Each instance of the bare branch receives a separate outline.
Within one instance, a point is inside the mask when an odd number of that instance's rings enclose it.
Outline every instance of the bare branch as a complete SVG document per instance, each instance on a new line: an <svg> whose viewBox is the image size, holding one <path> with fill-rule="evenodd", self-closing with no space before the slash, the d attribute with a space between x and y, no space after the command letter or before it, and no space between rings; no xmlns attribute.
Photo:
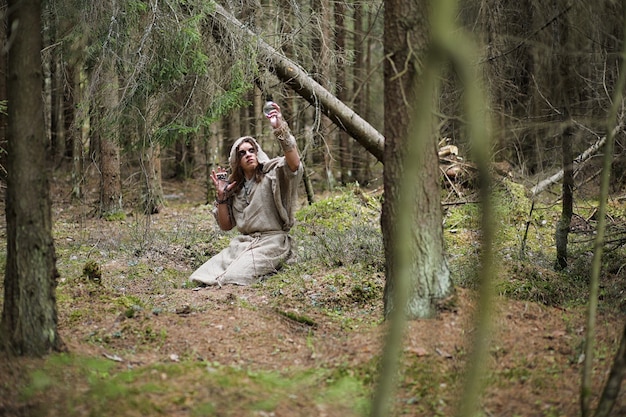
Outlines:
<svg viewBox="0 0 626 417"><path fill-rule="evenodd" d="M607 136L603 136L581 154L574 159L573 164L575 168L580 166L584 163L602 147L606 143ZM563 171L562 169L550 177L545 179L532 188L531 191L533 197L537 195L553 184L559 181L563 178ZM613 131L613 136L621 129L622 125L620 123Z"/></svg>

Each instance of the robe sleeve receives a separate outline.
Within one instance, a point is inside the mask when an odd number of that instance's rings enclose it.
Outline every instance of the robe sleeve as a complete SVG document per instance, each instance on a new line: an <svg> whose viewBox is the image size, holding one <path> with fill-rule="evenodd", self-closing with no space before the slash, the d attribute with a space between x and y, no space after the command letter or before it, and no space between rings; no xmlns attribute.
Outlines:
<svg viewBox="0 0 626 417"><path fill-rule="evenodd" d="M271 160L264 165L264 171L272 183L272 193L277 210L280 217L283 222L283 231L289 231L295 222L295 212L297 208L297 194L298 186L303 174L303 164L302 160L296 172L292 172L286 162L285 157L279 157Z"/></svg>

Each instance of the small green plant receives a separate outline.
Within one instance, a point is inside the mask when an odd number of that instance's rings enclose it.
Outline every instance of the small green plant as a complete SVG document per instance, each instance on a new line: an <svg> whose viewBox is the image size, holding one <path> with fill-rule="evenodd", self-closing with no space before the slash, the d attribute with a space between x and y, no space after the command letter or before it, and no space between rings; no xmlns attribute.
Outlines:
<svg viewBox="0 0 626 417"><path fill-rule="evenodd" d="M107 213L102 217L106 220L109 221L122 221L126 219L126 215L124 211L120 210L119 210Z"/></svg>
<svg viewBox="0 0 626 417"><path fill-rule="evenodd" d="M366 195L357 188L353 190L348 190L331 198L321 200L300 210L296 215L298 222L294 229L293 234L298 245L298 262L311 262L329 267L339 267L360 264L370 267L376 271L383 271L385 265L383 244L379 221L379 215L380 205L377 200Z"/></svg>
<svg viewBox="0 0 626 417"><path fill-rule="evenodd" d="M85 264L83 268L83 276L86 276L89 280L94 282L98 284L101 284L102 275L102 271L100 265L96 262L92 260L88 260Z"/></svg>

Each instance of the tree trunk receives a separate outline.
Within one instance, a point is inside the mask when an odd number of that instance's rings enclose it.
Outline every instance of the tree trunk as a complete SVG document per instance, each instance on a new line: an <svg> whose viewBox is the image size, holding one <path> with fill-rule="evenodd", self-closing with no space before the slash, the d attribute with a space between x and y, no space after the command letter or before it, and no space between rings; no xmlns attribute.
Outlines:
<svg viewBox="0 0 626 417"><path fill-rule="evenodd" d="M176 140L174 146L175 159L174 162L174 175L176 179L183 180L188 179L192 177L194 162L194 142L195 134L191 133L187 133L185 134L180 134Z"/></svg>
<svg viewBox="0 0 626 417"><path fill-rule="evenodd" d="M568 127L562 135L562 141L561 145L563 169L562 200L562 209L560 218L556 225L555 238L556 250L557 250L555 267L558 271L566 268L568 263L567 256L568 238L573 211L573 191L574 187L573 166L573 156L572 147L573 127Z"/></svg>
<svg viewBox="0 0 626 417"><path fill-rule="evenodd" d="M265 116L260 116L262 113L262 109L265 102L262 91L259 89L254 89L253 98L253 105L255 118L256 122L254 124L254 137L258 138L262 137L263 131L263 123L258 122L259 118L263 118Z"/></svg>
<svg viewBox="0 0 626 417"><path fill-rule="evenodd" d="M257 46L257 59L260 65L265 66L272 71L289 87L315 107L319 107L323 113L331 119L335 125L349 134L381 162L383 158L384 144L384 137L357 114L314 80L296 64L281 54L265 42L256 34L248 29L221 6L216 4L216 10L210 15L214 38L225 48L241 44L242 35L250 44ZM224 38L231 31L239 36L239 40L231 42Z"/></svg>
<svg viewBox="0 0 626 417"><path fill-rule="evenodd" d="M63 120L63 68L62 55L56 51L49 55L50 79L50 122L51 156L55 167L62 162L66 152L65 132ZM49 30L46 32L50 34L45 38L51 47L56 43L58 18L54 10L50 7L45 16L49 16L48 24Z"/></svg>
<svg viewBox="0 0 626 417"><path fill-rule="evenodd" d="M141 159L143 182L144 185L142 194L144 213L149 214L154 214L159 213L163 205L164 199L161 178L160 145L150 140L142 146L142 159Z"/></svg>
<svg viewBox="0 0 626 417"><path fill-rule="evenodd" d="M117 79L113 56L103 55L102 73L96 75L99 84L97 102L95 110L98 114L97 132L99 132L99 142L100 192L100 216L104 217L115 216L123 211L121 183L120 154L118 144L118 126L111 118L118 104Z"/></svg>
<svg viewBox="0 0 626 417"><path fill-rule="evenodd" d="M220 166L219 161L219 155L221 154L220 145L222 142L221 136L223 131L222 127L222 122L218 121L205 128L204 150L203 150L205 157L205 169L206 203L209 204L216 199L216 191L214 186L210 177L211 171L216 169Z"/></svg>
<svg viewBox="0 0 626 417"><path fill-rule="evenodd" d="M222 151L223 160L226 161L226 166L228 166L228 160L231 148L234 143L238 138L243 136L242 134L240 118L240 113L238 109L233 109L226 120L227 135L223 136Z"/></svg>
<svg viewBox="0 0 626 417"><path fill-rule="evenodd" d="M6 113L7 95L7 55L4 50L0 50L0 178L4 183L6 180L6 172L7 128L8 122ZM6 13L7 7L7 0L0 0L0 45L6 45L7 33L7 17Z"/></svg>
<svg viewBox="0 0 626 417"><path fill-rule="evenodd" d="M140 113L137 118L137 137L139 137L141 177L142 182L141 189L141 201L144 213L148 215L159 213L162 208L164 201L164 196L162 184L162 175L160 154L161 150L160 144L154 140L151 134L155 127L157 118L156 113L157 106L152 100L148 99L148 101L144 100L138 107Z"/></svg>
<svg viewBox="0 0 626 417"><path fill-rule="evenodd" d="M0 344L11 352L19 355L40 356L61 348L62 344L58 333L55 291L58 276L52 228L51 203L49 180L51 172L48 161L49 144L45 135L41 50L42 46L41 5L40 0L9 0L8 5L8 25L10 32L8 38L12 39L8 57L8 94L9 108L6 217L7 221L7 258L5 275L3 316L0 325Z"/></svg>
<svg viewBox="0 0 626 417"><path fill-rule="evenodd" d="M353 41L354 57L355 63L352 68L351 101L356 112L363 115L366 120L370 120L369 115L369 99L368 101L370 83L366 81L369 71L369 67L371 59L369 46L371 37L364 38L364 6L356 3L353 5L354 13L354 22ZM369 153L355 151L351 145L350 150L352 158L352 178L360 184L365 185L369 184L372 176L370 166L374 161L372 157Z"/></svg>
<svg viewBox="0 0 626 417"><path fill-rule="evenodd" d="M338 137L338 145L340 168L340 179L343 185L353 182L352 159L352 155L349 137L344 131L339 131L337 135ZM345 54L346 48L346 27L345 19L346 7L343 2L337 2L334 7L335 25L335 46L338 54ZM339 100L350 105L350 100L347 79L347 65L337 65L336 74L336 95Z"/></svg>
<svg viewBox="0 0 626 417"><path fill-rule="evenodd" d="M388 58L385 63L385 119L384 200L381 217L381 222L386 259L386 282L384 296L386 318L398 306L393 305L395 282L397 275L395 253L396 245L409 245L414 256L410 275L414 277L406 311L409 318L421 318L432 317L435 312L435 300L447 296L451 291L449 272L444 256L439 174L435 131L430 134L431 141L425 148L419 161L408 161L421 167L417 178L404 178L404 156L407 152L409 140L413 140L409 130L419 80L418 62L428 44L427 6L424 0L393 0L385 10L385 54ZM413 210L415 228L410 242L396 242L396 224L400 185L404 181L414 182L417 189ZM430 103L421 103L426 109Z"/></svg>
<svg viewBox="0 0 626 417"><path fill-rule="evenodd" d="M560 142L562 155L562 165L564 174L562 188L562 206L561 215L555 230L556 257L555 266L558 271L567 267L568 262L567 257L568 238L573 210L573 194L574 188L573 165L573 150L574 128L571 123L570 115L577 106L574 90L577 91L575 73L569 70L574 67L575 62L571 57L577 52L575 44L571 42L569 34L573 21L572 15L575 9L564 15L559 21L558 31L559 35L557 39L560 43L561 55L555 66L558 70L557 76L558 80L555 93L564 122L569 124L561 134Z"/></svg>
<svg viewBox="0 0 626 417"><path fill-rule="evenodd" d="M329 45L332 45L331 30L330 26L332 15L330 2L327 0L311 0L313 27L316 31L313 35L311 44L315 59L313 63L313 79L323 88L332 94L332 89L330 81L331 77L331 67L332 51ZM320 112L321 119L319 125L319 130L315 132L317 137L315 150L317 155L320 155L316 159L323 159L324 163L326 181L330 189L334 187L335 177L333 171L333 162L329 150L334 144L336 135L332 132L332 123L328 118L322 117ZM314 104L315 110L319 109L318 105Z"/></svg>
<svg viewBox="0 0 626 417"><path fill-rule="evenodd" d="M65 68L67 73L66 82L64 85L64 100L63 115L66 145L66 158L71 159L71 170L72 190L71 195L73 199L79 199L83 197L83 184L84 180L83 163L83 144L82 127L83 121L81 115L88 113L88 110L77 111L79 102L85 102L82 99L80 77L80 71L76 61L68 62Z"/></svg>

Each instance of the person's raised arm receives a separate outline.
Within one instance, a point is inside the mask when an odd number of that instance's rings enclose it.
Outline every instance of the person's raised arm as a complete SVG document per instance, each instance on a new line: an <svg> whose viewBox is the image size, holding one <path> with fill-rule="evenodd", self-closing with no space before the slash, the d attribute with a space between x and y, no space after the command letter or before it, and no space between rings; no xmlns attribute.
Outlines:
<svg viewBox="0 0 626 417"><path fill-rule="evenodd" d="M288 124L283 118L280 108L277 104L272 102L270 110L269 107L265 114L269 120L274 132L275 137L279 142L284 153L285 159L291 171L293 172L297 171L301 163L296 141L289 128Z"/></svg>

